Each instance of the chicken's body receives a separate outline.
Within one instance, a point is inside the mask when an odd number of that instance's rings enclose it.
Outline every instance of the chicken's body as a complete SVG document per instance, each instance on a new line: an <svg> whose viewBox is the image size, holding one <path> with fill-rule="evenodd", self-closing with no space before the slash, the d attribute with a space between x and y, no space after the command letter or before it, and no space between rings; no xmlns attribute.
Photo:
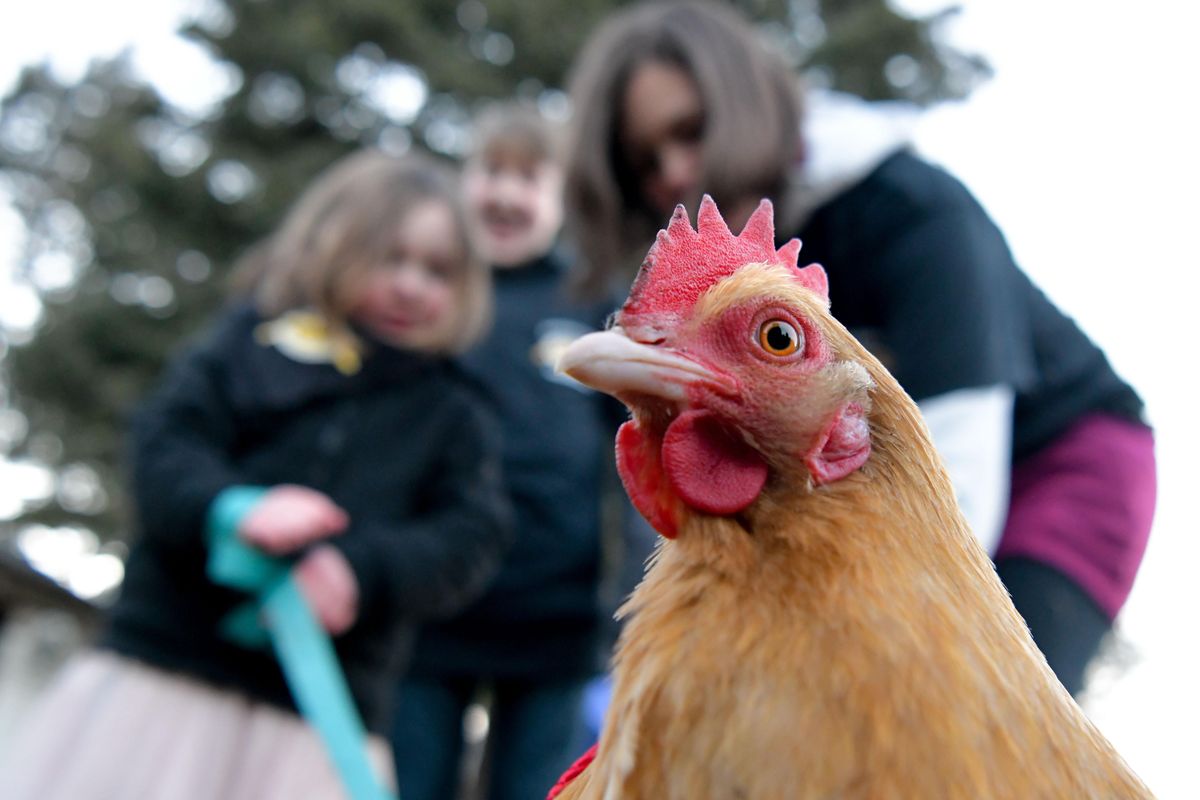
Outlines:
<svg viewBox="0 0 1200 800"><path fill-rule="evenodd" d="M721 376L735 375L721 390L687 388L687 399L675 407L628 394L639 436L626 436L625 447L650 454L648 467L625 455L623 475L638 506L669 536L625 609L629 619L617 649L612 700L594 761L558 795L561 800L860 798L1136 798L1150 795L1056 681L954 503L953 491L914 404L881 365L830 317L817 296L775 265L751 264L720 279L725 296L715 301L709 286L690 310L707 319L739 307L764 289L802 319L809 341L822 340L806 379L836 380L849 400L800 427L820 431L824 449L781 446L777 415L737 428L771 468L754 500L730 514L698 513L676 496L695 494L671 460L674 423L698 407L724 414L729 392L749 393L748 380L694 344L681 350ZM835 466L855 451L855 428L837 422L861 410L870 426L869 456L857 467ZM843 381L836 371L842 363L858 364L869 380ZM792 399L771 388L768 405L750 405L749 416ZM789 453L805 453L811 469L788 468ZM636 305L623 322L639 325ZM823 401L836 393L825 386L818 394Z"/></svg>

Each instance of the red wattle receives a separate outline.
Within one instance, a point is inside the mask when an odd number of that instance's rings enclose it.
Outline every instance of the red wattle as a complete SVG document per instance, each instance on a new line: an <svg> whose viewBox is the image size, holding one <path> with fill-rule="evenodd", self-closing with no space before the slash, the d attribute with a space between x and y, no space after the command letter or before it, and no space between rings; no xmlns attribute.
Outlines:
<svg viewBox="0 0 1200 800"><path fill-rule="evenodd" d="M618 473L634 506L659 533L667 538L674 538L677 534L677 521L674 511L675 501L665 479L659 459L659 448L649 440L635 421L628 421L620 427L616 440L616 458Z"/></svg>
<svg viewBox="0 0 1200 800"><path fill-rule="evenodd" d="M683 413L668 426L662 445L662 464L670 485L685 503L702 512L723 516L739 512L754 502L765 484L768 476L768 467L759 454L734 433L725 428L711 411L692 410Z"/></svg>

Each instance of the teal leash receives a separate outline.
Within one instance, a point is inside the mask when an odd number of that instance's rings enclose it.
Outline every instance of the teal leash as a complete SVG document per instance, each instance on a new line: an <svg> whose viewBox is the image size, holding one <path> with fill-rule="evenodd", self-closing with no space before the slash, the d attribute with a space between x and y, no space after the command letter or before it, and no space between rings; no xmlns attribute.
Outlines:
<svg viewBox="0 0 1200 800"><path fill-rule="evenodd" d="M217 584L253 593L251 600L231 612L220 624L224 637L249 648L273 647L300 713L315 727L351 800L399 800L378 782L366 755L366 731L356 709L331 640L312 613L292 576L289 561L267 555L238 539L236 532L239 521L267 490L255 487L233 487L222 492L210 511L207 528L210 551L207 574Z"/></svg>

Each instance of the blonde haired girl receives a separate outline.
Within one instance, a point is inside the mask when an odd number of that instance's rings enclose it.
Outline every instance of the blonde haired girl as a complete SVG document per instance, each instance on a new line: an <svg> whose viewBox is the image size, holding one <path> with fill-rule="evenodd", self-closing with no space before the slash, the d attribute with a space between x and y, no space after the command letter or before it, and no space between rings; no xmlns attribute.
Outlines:
<svg viewBox="0 0 1200 800"><path fill-rule="evenodd" d="M299 198L276 232L246 255L240 271L249 294L223 313L205 338L178 358L134 420L132 484L141 533L128 560L123 591L98 648L70 663L34 715L0 774L7 798L242 798L343 797L341 785L315 734L300 717L272 652L231 641L221 628L247 595L215 583L206 569L214 520L226 520L240 541L284 560L314 616L332 637L358 711L367 725L377 768L390 768L382 732L409 634L417 621L456 612L484 589L508 542L507 506L499 483L498 442L490 413L447 356L480 336L488 307L488 274L468 250L452 176L433 161L364 151L334 164Z"/></svg>

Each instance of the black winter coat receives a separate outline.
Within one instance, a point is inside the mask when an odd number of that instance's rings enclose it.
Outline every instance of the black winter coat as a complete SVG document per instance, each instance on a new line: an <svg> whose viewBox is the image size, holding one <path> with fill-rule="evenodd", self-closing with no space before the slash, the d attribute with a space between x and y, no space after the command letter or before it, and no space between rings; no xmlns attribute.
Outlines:
<svg viewBox="0 0 1200 800"><path fill-rule="evenodd" d="M483 597L452 619L425 627L419 638L412 671L417 678L555 680L578 680L600 672L608 659L615 607L636 578L654 537L644 526L622 526L618 517L623 510L632 518L615 475L613 439L626 413L619 403L554 372L557 355L574 338L602 327L617 302L584 303L573 300L566 289L567 267L553 254L520 267L495 270L496 320L490 336L463 358L465 368L496 398L502 430L504 482L514 507L515 541L495 582ZM601 514L607 496L612 514Z"/></svg>
<svg viewBox="0 0 1200 800"><path fill-rule="evenodd" d="M245 650L219 637L216 624L246 596L207 581L204 525L209 504L227 486L299 484L323 491L349 513L349 530L327 541L346 555L360 585L360 613L354 627L334 641L353 693L369 729L383 731L414 622L453 614L477 597L497 570L511 535L508 505L501 487L499 442L492 412L474 385L447 362L375 345L356 374L346 377L327 364L300 363L253 338L259 315L243 306L224 316L208 338L175 362L159 388L137 414L132 429L133 487L141 534L129 558L121 595L103 642L121 653L294 709L279 667L270 652Z"/></svg>
<svg viewBox="0 0 1200 800"><path fill-rule="evenodd" d="M1017 266L1002 236L981 206L955 178L904 150L888 158L866 178L819 209L795 235L803 240L802 263L819 262L828 270L832 313L883 361L907 392L919 401L958 389L1003 384L1016 391L1013 424L1013 457L1018 461L1043 447L1085 414L1101 411L1139 422L1144 407L1137 393L1115 373L1101 350L1031 282Z"/></svg>

